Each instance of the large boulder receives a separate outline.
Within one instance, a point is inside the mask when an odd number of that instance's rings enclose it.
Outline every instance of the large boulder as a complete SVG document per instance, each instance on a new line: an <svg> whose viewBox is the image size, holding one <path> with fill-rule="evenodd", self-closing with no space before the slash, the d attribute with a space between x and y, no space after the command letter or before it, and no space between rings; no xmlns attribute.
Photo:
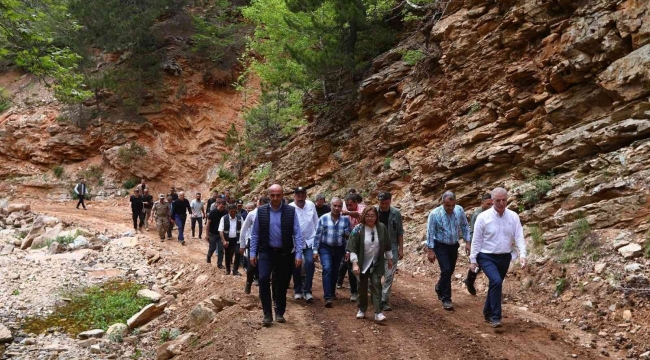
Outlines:
<svg viewBox="0 0 650 360"><path fill-rule="evenodd" d="M21 245L21 249L24 250L30 247L34 240L36 238L42 235L46 232L45 228L45 224L42 216L38 216L34 222L30 231L27 235L22 241Z"/></svg>
<svg viewBox="0 0 650 360"><path fill-rule="evenodd" d="M63 225L59 223L51 229L47 229L44 234L39 236L34 239L31 245L31 248L34 249L40 248L46 246L49 241L56 239L59 234L63 229Z"/></svg>
<svg viewBox="0 0 650 360"><path fill-rule="evenodd" d="M48 253L52 255L62 253L66 250L65 249L63 245L55 241L50 244L48 251Z"/></svg>
<svg viewBox="0 0 650 360"><path fill-rule="evenodd" d="M164 312L164 310L168 303L164 303L156 304L150 304L144 307L144 308L127 320L127 326L131 329L141 326L149 322Z"/></svg>
<svg viewBox="0 0 650 360"><path fill-rule="evenodd" d="M626 101L631 101L650 94L650 44L647 44L612 63L599 77L602 86L607 89L616 93Z"/></svg>
<svg viewBox="0 0 650 360"><path fill-rule="evenodd" d="M7 208L7 213L10 214L14 212L21 211L29 211L31 210L31 206L28 204L9 204Z"/></svg>
<svg viewBox="0 0 650 360"><path fill-rule="evenodd" d="M191 311L187 320L187 327L193 328L201 326L210 322L214 319L216 315L215 311L212 310L208 304L203 302L196 305L195 308Z"/></svg>
<svg viewBox="0 0 650 360"><path fill-rule="evenodd" d="M191 339L195 334L193 333L189 333L181 335L172 341L166 342L159 347L156 352L156 360L167 360L172 358L181 354L183 350L189 343Z"/></svg>
<svg viewBox="0 0 650 360"><path fill-rule="evenodd" d="M628 245L627 245L618 249L619 253L626 259L630 259L638 257L642 255L643 253L643 249L640 244L633 243Z"/></svg>

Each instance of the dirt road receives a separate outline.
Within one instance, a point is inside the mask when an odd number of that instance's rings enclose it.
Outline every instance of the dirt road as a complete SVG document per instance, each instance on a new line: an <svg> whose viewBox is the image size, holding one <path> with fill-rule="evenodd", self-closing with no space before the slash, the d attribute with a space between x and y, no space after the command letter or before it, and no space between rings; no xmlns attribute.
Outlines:
<svg viewBox="0 0 650 360"><path fill-rule="evenodd" d="M224 351L217 357L205 351L181 357L189 359L206 358L221 358L228 353L241 358L276 359L346 359L363 358L386 359L545 359L573 358L592 359L602 356L588 346L592 342L588 334L569 326L562 326L558 321L512 305L504 305L504 329L496 333L482 318L483 294L473 297L459 287L454 287L455 312L444 311L433 293L434 277L415 277L398 273L392 299L393 311L386 313L388 320L386 324L379 325L369 320L355 320L356 306L348 301L349 292L346 288L338 291L338 299L331 310L323 307L321 273L317 271L314 281L314 304L288 300L287 324L275 324L269 328L258 328L261 313L250 313L246 327L235 326L231 331L249 331L243 334L231 333L208 344ZM49 214L100 231L106 228L119 231L130 230L130 211L125 204L92 203L87 211L75 210L73 204L33 204L36 211ZM185 247L174 241L158 242L154 230L144 235L153 244L164 249L167 258L173 258L180 262L204 266L208 242L190 239ZM244 279L222 275L220 270L211 267L212 275L239 289L243 288ZM238 346L232 344L237 338L241 339ZM508 297L514 290L510 289L505 291Z"/></svg>

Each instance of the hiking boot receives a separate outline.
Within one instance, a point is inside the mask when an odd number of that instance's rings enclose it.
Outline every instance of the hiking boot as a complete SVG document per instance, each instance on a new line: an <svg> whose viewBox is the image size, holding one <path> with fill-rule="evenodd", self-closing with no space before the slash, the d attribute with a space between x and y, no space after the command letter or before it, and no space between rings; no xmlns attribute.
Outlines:
<svg viewBox="0 0 650 360"><path fill-rule="evenodd" d="M224 267L222 264L218 264L218 268L221 269L225 268Z"/></svg>
<svg viewBox="0 0 650 360"><path fill-rule="evenodd" d="M379 314L375 314L374 319L377 322L384 322L386 319L385 315L382 313L377 313Z"/></svg>
<svg viewBox="0 0 650 360"><path fill-rule="evenodd" d="M264 327L268 327L272 324L273 320L272 315L270 314L265 314L263 318L262 324Z"/></svg>
<svg viewBox="0 0 650 360"><path fill-rule="evenodd" d="M328 308L332 308L333 304L333 301L330 299L326 299L325 302L325 307Z"/></svg>
<svg viewBox="0 0 650 360"><path fill-rule="evenodd" d="M284 315L276 315L276 322L281 323L286 323L286 319L282 316Z"/></svg>
<svg viewBox="0 0 650 360"><path fill-rule="evenodd" d="M245 294L250 294L251 292L251 283L249 283L247 282L245 286Z"/></svg>
<svg viewBox="0 0 650 360"><path fill-rule="evenodd" d="M448 310L450 311L454 309L453 304L451 300L445 300L447 301L443 301L443 309Z"/></svg>
<svg viewBox="0 0 650 360"><path fill-rule="evenodd" d="M392 311L392 309L389 305L388 303L384 302L382 305L382 310L385 311Z"/></svg>
<svg viewBox="0 0 650 360"><path fill-rule="evenodd" d="M362 319L365 318L365 313L359 309L356 315L357 320L358 319Z"/></svg>
<svg viewBox="0 0 650 360"><path fill-rule="evenodd" d="M495 320L491 321L491 326L496 329L497 328L502 328L503 326L500 320Z"/></svg>
<svg viewBox="0 0 650 360"><path fill-rule="evenodd" d="M484 315L484 321L487 323L491 323L492 321L490 316L488 315Z"/></svg>
<svg viewBox="0 0 650 360"><path fill-rule="evenodd" d="M311 293L306 293L304 296L305 299L307 303L312 303L314 299Z"/></svg>
<svg viewBox="0 0 650 360"><path fill-rule="evenodd" d="M183 240L180 242L182 246L185 246L185 241Z"/></svg>
<svg viewBox="0 0 650 360"><path fill-rule="evenodd" d="M294 296L294 300L299 300L303 298L303 295L299 293L296 293Z"/></svg>
<svg viewBox="0 0 650 360"><path fill-rule="evenodd" d="M226 270L225 275L230 275L231 273L231 271L230 270Z"/></svg>
<svg viewBox="0 0 650 360"><path fill-rule="evenodd" d="M241 274L237 271L233 271L232 275L235 276L241 276Z"/></svg>
<svg viewBox="0 0 650 360"><path fill-rule="evenodd" d="M351 294L350 298L350 302L357 302L358 300L358 294L354 293L352 294Z"/></svg>
<svg viewBox="0 0 650 360"><path fill-rule="evenodd" d="M439 300L442 301L443 301L442 295L441 291L437 285L435 287L435 291L437 295Z"/></svg>

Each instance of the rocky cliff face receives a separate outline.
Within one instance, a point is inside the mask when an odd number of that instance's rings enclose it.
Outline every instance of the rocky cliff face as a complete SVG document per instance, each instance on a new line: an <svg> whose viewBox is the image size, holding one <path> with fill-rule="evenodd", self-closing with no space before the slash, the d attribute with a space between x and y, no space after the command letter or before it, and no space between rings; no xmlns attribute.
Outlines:
<svg viewBox="0 0 650 360"><path fill-rule="evenodd" d="M349 186L364 190L372 203L379 190L391 190L406 216L421 224L444 190L455 191L464 208L478 206L481 194L498 185L507 187L513 196L510 207L519 212L525 224L540 226L547 244L563 239L574 221L584 217L593 228L628 227L640 232L648 229L648 181L650 173L650 3L646 1L587 0L583 1L545 0L521 0L499 1L468 0L452 2L444 17L432 27L423 26L389 52L377 58L359 88L354 122L325 122L317 118L282 149L272 150L262 162L272 162L272 177L252 190L256 194L272 181L313 187L310 193L343 194ZM425 55L415 64L402 58L408 51ZM541 187L535 176L547 183Z"/></svg>

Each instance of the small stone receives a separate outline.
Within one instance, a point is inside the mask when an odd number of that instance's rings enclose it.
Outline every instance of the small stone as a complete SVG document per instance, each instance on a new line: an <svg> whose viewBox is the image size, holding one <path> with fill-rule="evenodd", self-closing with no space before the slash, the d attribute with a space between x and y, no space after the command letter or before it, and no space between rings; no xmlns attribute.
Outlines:
<svg viewBox="0 0 650 360"><path fill-rule="evenodd" d="M114 335L118 335L123 336L127 333L128 329L128 325L121 323L115 323L108 328L105 334L109 336Z"/></svg>
<svg viewBox="0 0 650 360"><path fill-rule="evenodd" d="M598 336L602 337L606 337L608 335L607 332L602 331L598 333Z"/></svg>
<svg viewBox="0 0 650 360"><path fill-rule="evenodd" d="M94 354L97 354L101 353L101 348L99 344L95 344L90 347L90 352Z"/></svg>
<svg viewBox="0 0 650 360"><path fill-rule="evenodd" d="M627 321L631 321L632 318L632 314L630 310L624 310L623 315L623 320Z"/></svg>
<svg viewBox="0 0 650 360"><path fill-rule="evenodd" d="M631 263L633 264L629 264L625 265L624 270L627 272L635 272L642 269L643 266L641 264L637 263Z"/></svg>
<svg viewBox="0 0 650 360"><path fill-rule="evenodd" d="M97 344L100 340L96 338L89 338L91 339L83 340L78 342L78 345L83 348L88 348L95 344Z"/></svg>
<svg viewBox="0 0 650 360"><path fill-rule="evenodd" d="M157 305L155 304L150 304L146 306L137 313L127 320L127 324L131 329L134 328L139 327L147 323L163 313L167 303L161 303Z"/></svg>
<svg viewBox="0 0 650 360"><path fill-rule="evenodd" d="M158 302L162 297L162 295L154 291L147 289L142 289L137 292L137 296L149 299L153 302Z"/></svg>
<svg viewBox="0 0 650 360"><path fill-rule="evenodd" d="M1 324L0 325L0 343L4 343L9 342L13 340L13 336L11 332L5 325Z"/></svg>
<svg viewBox="0 0 650 360"><path fill-rule="evenodd" d="M605 268L607 264L605 263L597 263L594 267L594 271L595 273L600 275L603 271Z"/></svg>
<svg viewBox="0 0 650 360"><path fill-rule="evenodd" d="M26 338L21 341L21 344L26 345L32 345L36 344L36 339L32 338Z"/></svg>
<svg viewBox="0 0 650 360"><path fill-rule="evenodd" d="M638 257L642 255L643 251L642 247L638 244L634 243L625 246L618 249L619 253L626 259L630 259Z"/></svg>
<svg viewBox="0 0 650 360"><path fill-rule="evenodd" d="M631 243L627 240L622 239L618 239L614 242L613 246L615 250L619 250L621 248L630 244Z"/></svg>
<svg viewBox="0 0 650 360"><path fill-rule="evenodd" d="M100 329L95 329L93 330L85 331L78 334L78 338L82 339L95 338L100 338L105 334L104 330Z"/></svg>
<svg viewBox="0 0 650 360"><path fill-rule="evenodd" d="M650 358L650 351L648 351L643 353L639 356L641 357L639 358L646 359Z"/></svg>
<svg viewBox="0 0 650 360"><path fill-rule="evenodd" d="M50 246L48 252L52 255L64 252L65 250L65 248L61 244L57 242L53 242Z"/></svg>
<svg viewBox="0 0 650 360"><path fill-rule="evenodd" d="M584 301L582 304L583 308L586 310L592 310L594 306L592 302L590 301Z"/></svg>

